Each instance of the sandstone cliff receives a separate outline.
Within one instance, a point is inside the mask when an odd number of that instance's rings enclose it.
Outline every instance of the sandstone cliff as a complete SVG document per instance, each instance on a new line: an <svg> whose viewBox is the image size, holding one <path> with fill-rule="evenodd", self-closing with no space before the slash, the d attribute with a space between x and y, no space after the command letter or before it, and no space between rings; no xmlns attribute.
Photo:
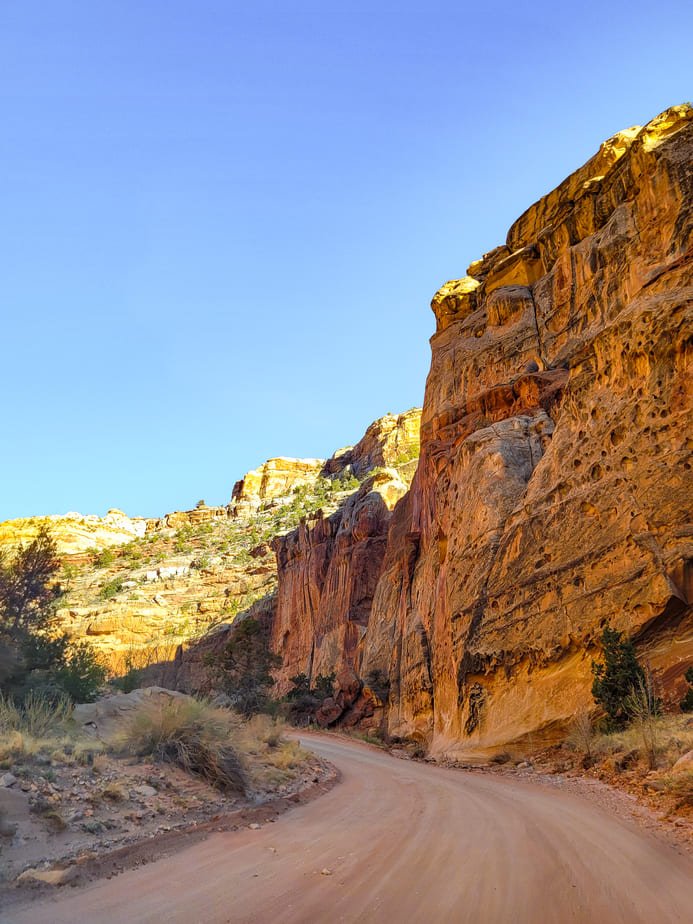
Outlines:
<svg viewBox="0 0 693 924"><path fill-rule="evenodd" d="M248 516L275 499L287 496L294 488L312 483L319 475L325 463L324 459L300 459L277 457L267 461L258 468L249 472L234 485L230 509L233 516Z"/></svg>
<svg viewBox="0 0 693 924"><path fill-rule="evenodd" d="M416 463L420 409L397 416L388 415L373 423L356 446L341 450L328 460L274 458L237 481L230 506L210 506L201 500L193 510L175 511L154 519L130 518L115 509L103 517L75 514L8 521L0 525L0 547L9 550L34 538L42 522L50 524L65 568L60 577L64 592L55 627L68 631L73 637L90 641L116 673L172 658L180 645L188 647L213 627L213 648L236 616L266 596L273 601L278 579L272 543L301 523L340 520L342 507L353 509L352 495L363 496L364 479L376 468L364 495L382 498L390 506L405 490ZM191 663L197 667L172 670L186 689L204 688L206 679L200 669L201 661L191 650ZM387 463L395 467L386 473L382 466Z"/></svg>
<svg viewBox="0 0 693 924"><path fill-rule="evenodd" d="M392 735L421 738L434 753L492 749L530 735L536 740L557 736L578 708L591 705L591 660L605 622L632 635L667 692L693 660L690 426L691 219L693 110L683 105L605 142L593 159L517 219L504 244L471 265L465 278L445 284L431 302L437 324L421 424L421 458L410 490L393 509L366 486L338 516L307 525L276 542L279 588L272 643L284 660L280 689L290 674L338 672L339 688L329 719L372 716Z"/></svg>
<svg viewBox="0 0 693 924"><path fill-rule="evenodd" d="M126 544L145 535L147 524L145 518L130 518L118 509L112 509L103 517L73 513L15 519L0 523L0 548L13 548L20 544L31 542L36 536L41 526L47 524L56 540L61 555L75 555L91 550Z"/></svg>

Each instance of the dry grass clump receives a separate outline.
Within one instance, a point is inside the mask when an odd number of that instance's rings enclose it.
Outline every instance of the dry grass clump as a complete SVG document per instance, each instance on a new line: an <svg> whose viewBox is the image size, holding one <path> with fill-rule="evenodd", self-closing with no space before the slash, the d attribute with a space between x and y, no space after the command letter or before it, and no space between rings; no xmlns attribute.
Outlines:
<svg viewBox="0 0 693 924"><path fill-rule="evenodd" d="M575 716L567 737L566 742L569 748L583 755L585 765L591 763L595 746L595 732L590 713L586 710L581 710Z"/></svg>
<svg viewBox="0 0 693 924"><path fill-rule="evenodd" d="M266 754L265 757L266 762L276 769L283 771L293 770L299 768L307 759L310 755L300 745L298 741L292 740L284 741L281 746Z"/></svg>
<svg viewBox="0 0 693 924"><path fill-rule="evenodd" d="M0 693L0 734L16 731L26 734L34 738L46 738L48 733L64 727L71 714L72 706L70 698L63 694L54 699L44 694L31 691L21 704L16 704L13 699Z"/></svg>
<svg viewBox="0 0 693 924"><path fill-rule="evenodd" d="M643 759L652 769L654 764L660 767L671 767L679 757L693 748L693 726L687 724L691 716L681 715L665 715L645 718L645 729L637 722L625 729L617 732L595 735L593 749L596 757L606 757L631 752L637 760Z"/></svg>
<svg viewBox="0 0 693 924"><path fill-rule="evenodd" d="M249 775L254 784L260 787L278 785L287 782L296 776L296 771L308 761L310 756L297 741L285 739L285 725L282 720L263 714L257 714L247 721L239 723L235 733L235 739L246 760Z"/></svg>
<svg viewBox="0 0 693 924"><path fill-rule="evenodd" d="M129 794L123 785L117 782L109 782L102 790L100 794L101 798L114 803L122 802L128 799Z"/></svg>
<svg viewBox="0 0 693 924"><path fill-rule="evenodd" d="M11 699L0 694L0 767L8 767L21 758L31 759L40 754L51 754L71 751L71 732L69 723L72 707L69 698L62 696L54 699L42 694L31 692L21 704L16 703Z"/></svg>
<svg viewBox="0 0 693 924"><path fill-rule="evenodd" d="M693 808L693 771L689 771L665 777L664 780L667 792L673 796L675 800L675 806L677 809L686 808Z"/></svg>
<svg viewBox="0 0 693 924"><path fill-rule="evenodd" d="M259 744L271 749L277 748L284 742L285 724L279 719L263 714L259 714L250 718L242 727L242 737L246 745L250 749L255 747Z"/></svg>
<svg viewBox="0 0 693 924"><path fill-rule="evenodd" d="M213 707L200 700L190 698L172 700L163 704L145 703L134 713L120 737L119 742L123 749L138 756L149 756L157 760L173 763L190 773L200 776L219 789L245 792L247 788L246 772L240 756L232 742L232 738L238 726L238 719L227 711Z"/></svg>

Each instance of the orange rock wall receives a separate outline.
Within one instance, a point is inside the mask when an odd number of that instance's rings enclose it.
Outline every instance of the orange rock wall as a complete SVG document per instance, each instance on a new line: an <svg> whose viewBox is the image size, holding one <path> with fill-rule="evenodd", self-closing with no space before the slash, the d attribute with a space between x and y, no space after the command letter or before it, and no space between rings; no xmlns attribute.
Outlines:
<svg viewBox="0 0 693 924"><path fill-rule="evenodd" d="M363 535L331 521L308 527L278 545L279 595L273 644L286 657L283 678L300 670L326 673L348 664L362 681L377 670L389 678L389 697L382 718L390 734L422 738L435 754L490 750L527 737L550 740L561 732L577 709L591 704L591 661L604 623L628 631L669 690L693 659L690 424L691 240L693 110L676 106L642 129L630 129L607 141L593 159L531 208L511 227L506 243L469 267L468 276L445 285L431 303L437 320L421 425L421 458L412 486L391 514L376 516ZM363 600L352 619L352 600Z"/></svg>

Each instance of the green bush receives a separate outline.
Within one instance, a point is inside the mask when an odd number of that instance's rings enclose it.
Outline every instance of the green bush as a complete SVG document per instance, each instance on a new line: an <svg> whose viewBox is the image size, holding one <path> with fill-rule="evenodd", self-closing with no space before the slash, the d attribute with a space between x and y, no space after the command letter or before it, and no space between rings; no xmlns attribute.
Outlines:
<svg viewBox="0 0 693 924"><path fill-rule="evenodd" d="M112 549L108 548L105 548L96 555L94 559L94 565L99 568L104 568L108 567L114 563L116 557Z"/></svg>
<svg viewBox="0 0 693 924"><path fill-rule="evenodd" d="M53 672L54 681L59 689L69 696L72 701L80 703L90 702L96 699L100 688L106 680L107 668L92 647L86 641L68 644L62 663Z"/></svg>
<svg viewBox="0 0 693 924"><path fill-rule="evenodd" d="M292 687L286 695L286 700L290 705L289 714L294 724L303 725L308 724L315 719L316 714L326 699L333 696L334 690L335 672L328 675L318 675L312 686L306 673L300 673L291 678Z"/></svg>
<svg viewBox="0 0 693 924"><path fill-rule="evenodd" d="M101 587L99 591L99 597L105 600L110 599L117 595L123 588L123 583L121 578L115 578Z"/></svg>
<svg viewBox="0 0 693 924"><path fill-rule="evenodd" d="M390 688L390 681L388 676L382 669L373 669L365 678L365 686L371 689L381 702L386 703L388 699Z"/></svg>
<svg viewBox="0 0 693 924"><path fill-rule="evenodd" d="M274 682L271 671L282 665L281 658L270 651L268 633L257 619L247 618L234 624L230 639L218 660L208 660L224 692L229 696L234 707L246 717L270 709L269 691Z"/></svg>
<svg viewBox="0 0 693 924"><path fill-rule="evenodd" d="M602 636L604 662L592 663L593 682L592 691L595 702L605 710L610 728L623 728L632 717L630 706L633 695L646 681L645 674L636 657L634 645L630 639L623 640L622 633L605 626Z"/></svg>
<svg viewBox="0 0 693 924"><path fill-rule="evenodd" d="M56 635L52 628L56 605L61 595L61 589L57 579L61 566L55 542L48 528L44 525L30 544L19 548L11 558L0 556L0 649L4 655L0 659L0 693L13 697L18 703L27 702L33 692L57 701L63 695L78 699L93 699L105 673L92 649L85 643L73 644L66 633Z"/></svg>
<svg viewBox="0 0 693 924"><path fill-rule="evenodd" d="M685 671L684 677L689 685L689 688L680 703L680 707L682 711L687 712L693 711L693 665Z"/></svg>

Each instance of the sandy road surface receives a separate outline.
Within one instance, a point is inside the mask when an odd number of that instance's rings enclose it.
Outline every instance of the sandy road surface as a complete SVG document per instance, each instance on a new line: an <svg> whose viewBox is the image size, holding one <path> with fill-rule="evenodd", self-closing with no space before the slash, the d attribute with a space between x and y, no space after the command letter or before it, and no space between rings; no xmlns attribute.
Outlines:
<svg viewBox="0 0 693 924"><path fill-rule="evenodd" d="M693 864L668 846L574 795L494 776L459 772L401 760L356 743L316 735L305 742L340 768L344 779L327 794L256 830L220 833L173 856L74 891L68 887L55 898L0 918L4 924L219 924L226 922L309 924L341 922L517 924L643 922L693 922Z"/></svg>

